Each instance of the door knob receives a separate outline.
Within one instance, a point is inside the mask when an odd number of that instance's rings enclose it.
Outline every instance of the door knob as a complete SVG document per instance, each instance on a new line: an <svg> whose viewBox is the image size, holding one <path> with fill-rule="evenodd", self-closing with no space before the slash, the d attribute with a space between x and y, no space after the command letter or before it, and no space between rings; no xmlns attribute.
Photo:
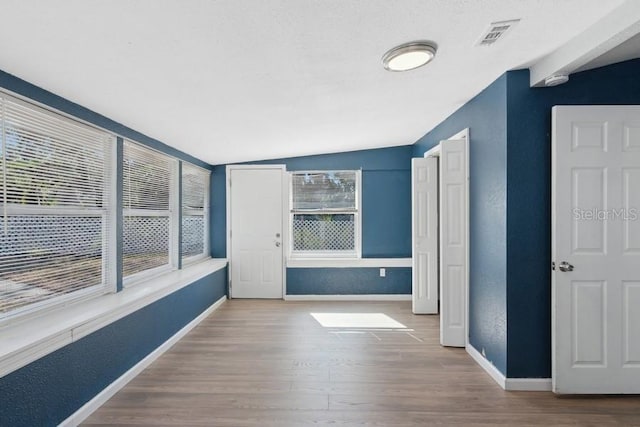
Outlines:
<svg viewBox="0 0 640 427"><path fill-rule="evenodd" d="M278 247L282 246L281 245L281 243L279 242L275 242L275 246Z"/></svg>
<svg viewBox="0 0 640 427"><path fill-rule="evenodd" d="M565 261L563 261L558 265L558 269L563 272L570 272L574 270L574 266L569 263Z"/></svg>

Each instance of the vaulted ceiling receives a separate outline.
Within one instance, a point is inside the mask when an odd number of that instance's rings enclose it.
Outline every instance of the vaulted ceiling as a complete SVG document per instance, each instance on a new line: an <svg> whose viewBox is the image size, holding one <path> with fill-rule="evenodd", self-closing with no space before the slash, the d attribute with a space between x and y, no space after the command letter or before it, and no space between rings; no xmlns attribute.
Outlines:
<svg viewBox="0 0 640 427"><path fill-rule="evenodd" d="M624 1L620 0L330 0L141 0L131 1L95 0L1 0L3 21L0 27L0 68L210 163L215 164L411 144L507 70L529 66L584 31ZM430 65L404 73L390 73L382 67L380 57L393 46L422 38L438 43L437 57ZM521 20L504 38L488 48L475 45L491 22L510 19Z"/></svg>

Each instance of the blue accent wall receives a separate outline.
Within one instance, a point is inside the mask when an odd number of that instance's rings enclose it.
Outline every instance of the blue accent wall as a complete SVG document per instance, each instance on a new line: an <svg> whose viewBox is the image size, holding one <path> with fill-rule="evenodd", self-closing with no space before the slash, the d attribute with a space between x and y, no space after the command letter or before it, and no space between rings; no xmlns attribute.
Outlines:
<svg viewBox="0 0 640 427"><path fill-rule="evenodd" d="M551 377L551 125L551 108L555 105L634 105L640 103L640 60L633 60L571 75L568 84L550 88L529 88L529 70L507 72L507 109L508 113L507 148L507 213L507 257L508 377Z"/></svg>
<svg viewBox="0 0 640 427"><path fill-rule="evenodd" d="M253 162L250 164L285 164L288 171L311 170L362 170L362 258L396 258L411 257L411 160L413 149L412 145L388 148ZM385 285L375 285L369 281L369 272L364 270L359 274L353 274L344 269L338 269L330 274L318 271L323 276L302 285L291 281L303 273L296 269L287 269L287 293L303 291L308 294L401 293L411 293L410 280L409 285L393 282L387 278ZM214 166L212 177L211 212L211 251L213 257L226 258L226 165ZM328 277L332 278L333 282L329 282Z"/></svg>
<svg viewBox="0 0 640 427"><path fill-rule="evenodd" d="M0 425L13 427L55 425L63 421L115 380L153 351L224 295L226 291L226 268L203 278L85 337L54 352L0 379Z"/></svg>
<svg viewBox="0 0 640 427"><path fill-rule="evenodd" d="M0 426L18 426L55 425L64 420L214 303L227 293L226 268L195 282L180 290L32 363L7 375L0 379ZM179 159L210 170L212 166L196 158L131 129L97 113L0 70L0 87L16 94L45 105L83 121L102 128L117 135L116 149L119 166L122 162L122 136ZM118 233L118 254L116 262L120 271L122 266L122 212L119 208L116 229ZM117 207L122 207L122 167L117 167L118 187ZM116 285L118 291L122 290L122 278L119 272Z"/></svg>
<svg viewBox="0 0 640 427"><path fill-rule="evenodd" d="M637 59L572 75L568 84L550 88L530 88L528 70L509 71L418 141L414 147L414 156L422 156L425 151L466 127L470 127L470 342L477 350L485 352L487 359L509 378L549 378L551 373L551 108L556 105L640 105L640 60Z"/></svg>
<svg viewBox="0 0 640 427"><path fill-rule="evenodd" d="M386 277L379 277L379 268L287 268L287 295L344 295L367 294L411 294L412 290L411 277L411 268L395 267L386 269Z"/></svg>
<svg viewBox="0 0 640 427"><path fill-rule="evenodd" d="M392 258L411 257L411 169L412 145L388 148L365 150L341 153L252 162L250 164L285 164L288 171L313 170L362 170L362 256L366 258ZM226 258L226 165L214 166L212 181L211 208L212 257Z"/></svg>
<svg viewBox="0 0 640 427"><path fill-rule="evenodd" d="M480 352L484 351L487 359L505 374L507 369L507 274L506 265L507 255L506 238L507 216L506 210L507 166L507 112L506 108L507 90L507 76L503 75L417 142L414 147L414 157L421 157L429 149L466 128L470 128L469 154L470 158L470 255L469 276L470 280L469 311L469 342Z"/></svg>

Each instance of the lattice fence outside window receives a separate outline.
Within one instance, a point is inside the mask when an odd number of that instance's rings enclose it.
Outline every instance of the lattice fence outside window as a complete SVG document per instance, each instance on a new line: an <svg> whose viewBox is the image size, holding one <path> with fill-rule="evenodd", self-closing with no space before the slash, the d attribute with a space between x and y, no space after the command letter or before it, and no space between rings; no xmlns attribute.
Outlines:
<svg viewBox="0 0 640 427"><path fill-rule="evenodd" d="M294 215L292 230L293 236L293 251L355 251L355 223L353 215L328 215Z"/></svg>
<svg viewBox="0 0 640 427"><path fill-rule="evenodd" d="M110 265L110 249L105 245L113 223L109 213L110 187L114 167L112 151L116 138L106 132L86 125L5 94L0 94L0 257L0 318L27 311L65 299L108 292L113 284Z"/></svg>
<svg viewBox="0 0 640 427"><path fill-rule="evenodd" d="M207 226L208 210L210 172L189 163L183 162L182 167L182 239L181 246L183 262L188 262L208 256L208 230Z"/></svg>

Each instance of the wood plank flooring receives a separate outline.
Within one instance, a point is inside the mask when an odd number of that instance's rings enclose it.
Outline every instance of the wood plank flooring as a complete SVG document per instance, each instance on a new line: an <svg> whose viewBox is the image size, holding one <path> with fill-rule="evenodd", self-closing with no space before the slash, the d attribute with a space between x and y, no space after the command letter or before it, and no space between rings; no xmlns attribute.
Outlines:
<svg viewBox="0 0 640 427"><path fill-rule="evenodd" d="M602 425L640 425L640 396L558 397L548 392L505 392L462 350L440 347L437 316L413 316L408 302L301 302L232 300L227 302L86 420L85 425L108 425L274 427L330 425L337 426L390 426L394 427L442 425L545 425L549 426ZM383 313L407 327L392 330L376 327L371 329L322 327L310 313Z"/></svg>

